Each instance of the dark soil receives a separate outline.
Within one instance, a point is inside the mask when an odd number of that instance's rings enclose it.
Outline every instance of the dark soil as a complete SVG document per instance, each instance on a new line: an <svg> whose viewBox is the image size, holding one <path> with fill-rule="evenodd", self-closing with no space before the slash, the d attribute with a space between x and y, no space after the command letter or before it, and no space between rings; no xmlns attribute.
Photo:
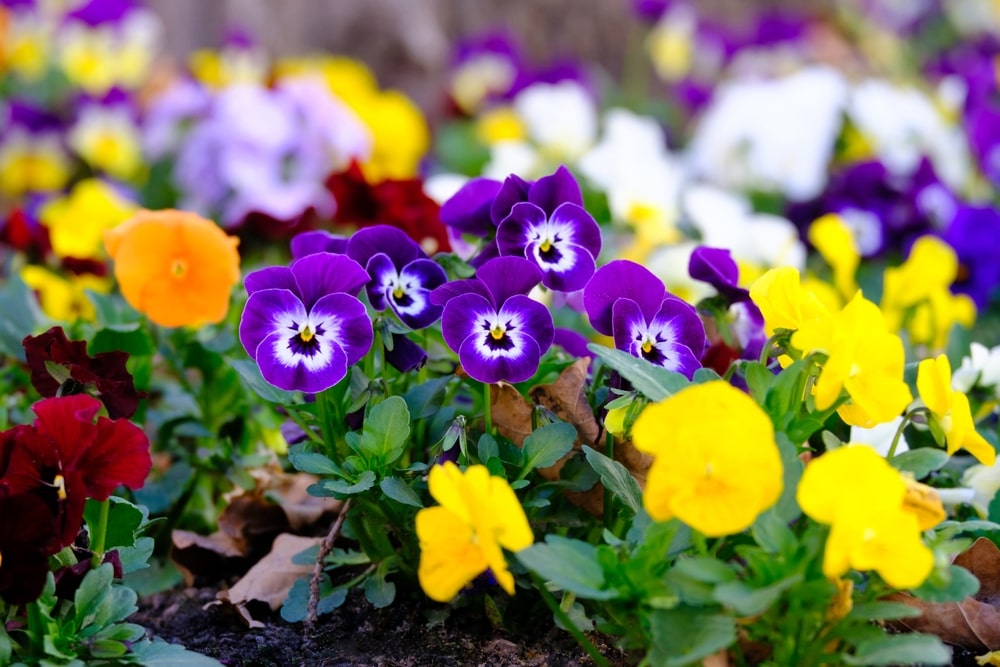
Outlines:
<svg viewBox="0 0 1000 667"><path fill-rule="evenodd" d="M567 633L553 627L551 621L536 623L534 632L524 635L493 629L481 608L454 609L446 619L439 621L446 607L420 600L398 600L388 608L375 610L359 592L353 592L344 605L332 614L320 617L310 637L302 624L285 623L276 612L254 613L267 627L249 630L233 609L215 604L217 588L187 588L157 594L141 600L139 612L130 619L165 640L216 658L226 665L250 667L339 667L343 666L402 667L437 667L466 665L503 666L586 666L594 663ZM613 665L628 665L623 654L595 636L590 637Z"/></svg>

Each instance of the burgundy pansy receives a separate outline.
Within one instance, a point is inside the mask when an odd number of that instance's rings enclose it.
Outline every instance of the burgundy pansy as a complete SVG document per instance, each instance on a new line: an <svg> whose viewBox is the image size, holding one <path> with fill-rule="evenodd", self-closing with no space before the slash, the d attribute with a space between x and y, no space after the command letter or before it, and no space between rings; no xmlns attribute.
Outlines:
<svg viewBox="0 0 1000 667"><path fill-rule="evenodd" d="M0 495L0 598L9 605L21 605L35 600L42 594L49 570L49 556L56 551L57 536L55 518L49 506L38 496L28 493L6 496Z"/></svg>
<svg viewBox="0 0 1000 667"><path fill-rule="evenodd" d="M1 449L9 448L9 460L5 474L0 479L0 495L33 493L49 501L58 516L60 548L73 542L82 524L85 499L106 500L121 484L135 490L143 485L151 467L148 438L141 429L127 420L96 417L101 408L101 402L89 395L81 394L44 399L32 406L37 417L33 425L20 425L0 434Z"/></svg>
<svg viewBox="0 0 1000 667"><path fill-rule="evenodd" d="M132 375L126 370L127 353L120 351L101 352L92 357L87 354L87 343L83 341L69 341L61 327L54 327L39 335L26 337L23 341L27 363L31 371L31 383L43 397L54 397L62 387L62 395L86 392L93 389L105 406L111 419L128 418L134 414L143 395L136 391ZM51 363L63 369L58 379L50 369Z"/></svg>

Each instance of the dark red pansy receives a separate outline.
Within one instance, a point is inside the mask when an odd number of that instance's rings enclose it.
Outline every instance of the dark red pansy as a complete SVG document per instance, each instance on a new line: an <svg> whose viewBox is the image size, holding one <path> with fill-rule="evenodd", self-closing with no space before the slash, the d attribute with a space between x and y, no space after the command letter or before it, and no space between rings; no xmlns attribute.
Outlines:
<svg viewBox="0 0 1000 667"><path fill-rule="evenodd" d="M60 528L60 547L72 544L81 525L86 498L105 501L121 484L135 490L142 486L151 468L148 438L141 429L125 419L95 418L102 405L93 397L82 394L45 399L32 406L37 418L33 424L14 427L0 437L0 442L13 441L14 445L5 475L0 480L0 494L34 493L46 499L55 510Z"/></svg>
<svg viewBox="0 0 1000 667"><path fill-rule="evenodd" d="M31 383L43 397L54 397L62 386L64 393L81 393L90 388L96 390L97 396L104 404L111 418L128 418L134 414L143 395L135 389L133 378L126 368L128 354L120 351L101 352L94 356L88 355L86 341L69 341L61 327L54 327L39 335L26 337L22 343L25 350L27 363L31 371ZM63 367L69 379L62 381L54 377L46 362Z"/></svg>
<svg viewBox="0 0 1000 667"><path fill-rule="evenodd" d="M55 519L49 506L35 494L19 494L0 497L0 598L10 605L21 605L36 600L41 594L45 585L49 568L48 557L56 551L57 533Z"/></svg>

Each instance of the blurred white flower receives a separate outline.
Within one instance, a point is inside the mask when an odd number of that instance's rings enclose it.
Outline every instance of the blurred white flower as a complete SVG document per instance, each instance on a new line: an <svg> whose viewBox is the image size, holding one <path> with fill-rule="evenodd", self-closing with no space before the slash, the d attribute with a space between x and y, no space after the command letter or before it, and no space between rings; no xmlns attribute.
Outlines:
<svg viewBox="0 0 1000 667"><path fill-rule="evenodd" d="M995 392L1000 384L1000 346L990 349L977 342L972 342L970 348L970 355L963 359L961 365L954 373L952 377L952 385L955 390L967 393L975 386L990 388Z"/></svg>
<svg viewBox="0 0 1000 667"><path fill-rule="evenodd" d="M851 426L850 439L851 443L868 445L877 451L883 457L888 455L894 437L904 417L900 416L892 421L877 425L871 428L863 428L856 426ZM905 436L901 434L894 454L897 455L910 450Z"/></svg>
<svg viewBox="0 0 1000 667"><path fill-rule="evenodd" d="M825 186L828 167L841 126L843 109L847 99L847 87L841 75L831 68L815 66L781 78L769 80L737 80L720 86L691 143L689 155L693 171L719 185L744 190L778 191L793 199L802 200L817 196Z"/></svg>
<svg viewBox="0 0 1000 667"><path fill-rule="evenodd" d="M971 503L982 516L988 515L989 506L1000 487L1000 457L993 466L987 466L980 464L974 464L965 471L962 478L963 485L974 490L974 496Z"/></svg>

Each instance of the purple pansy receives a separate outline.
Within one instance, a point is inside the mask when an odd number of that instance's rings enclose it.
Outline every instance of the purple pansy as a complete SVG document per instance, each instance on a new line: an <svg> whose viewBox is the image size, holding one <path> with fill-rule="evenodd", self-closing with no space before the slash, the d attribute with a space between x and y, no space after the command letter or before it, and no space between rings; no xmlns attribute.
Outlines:
<svg viewBox="0 0 1000 667"><path fill-rule="evenodd" d="M711 284L730 304L749 301L749 291L738 286L739 270L728 249L699 246L692 252L689 262L688 272L693 279Z"/></svg>
<svg viewBox="0 0 1000 667"><path fill-rule="evenodd" d="M239 327L240 341L258 365L265 380L280 389L316 393L335 385L346 376L348 367L363 357L372 345L374 334L365 306L356 296L369 280L369 276L358 263L346 256L329 253L316 253L297 260L288 267L270 267L253 272L246 277L245 284L249 296Z"/></svg>
<svg viewBox="0 0 1000 667"><path fill-rule="evenodd" d="M366 288L369 301L376 310L391 308L405 325L413 329L421 329L433 323L441 316L442 308L430 302L430 292L446 282L447 277L442 267L429 258L416 242L400 229L386 225L377 225L354 232L347 245L347 255L366 268L371 279Z"/></svg>
<svg viewBox="0 0 1000 667"><path fill-rule="evenodd" d="M347 254L348 237L334 234L324 230L315 230L299 233L291 239L290 248L293 259L298 259L305 256L322 252L338 254Z"/></svg>
<svg viewBox="0 0 1000 667"><path fill-rule="evenodd" d="M706 342L704 326L693 307L667 292L659 278L640 265L626 260L616 260L598 269L584 291L584 303L592 325L598 332L614 338L616 347L664 368L681 373L690 378L701 365L700 361Z"/></svg>
<svg viewBox="0 0 1000 667"><path fill-rule="evenodd" d="M455 281L441 286L432 293L432 303L443 304L442 331L446 342L458 355L463 368L470 377L483 383L520 382L528 379L536 372L541 358L553 341L554 327L551 315L546 307L525 295L540 282L543 272L525 258L509 256L492 259L480 267L474 279Z"/></svg>
<svg viewBox="0 0 1000 667"><path fill-rule="evenodd" d="M988 306L994 293L1000 285L1000 264L996 261L1000 252L1000 211L990 206L979 206L963 205L959 209L952 222L943 235L945 241L954 248L961 266L960 276L954 286L954 291L969 295L975 302L978 309L982 310Z"/></svg>

